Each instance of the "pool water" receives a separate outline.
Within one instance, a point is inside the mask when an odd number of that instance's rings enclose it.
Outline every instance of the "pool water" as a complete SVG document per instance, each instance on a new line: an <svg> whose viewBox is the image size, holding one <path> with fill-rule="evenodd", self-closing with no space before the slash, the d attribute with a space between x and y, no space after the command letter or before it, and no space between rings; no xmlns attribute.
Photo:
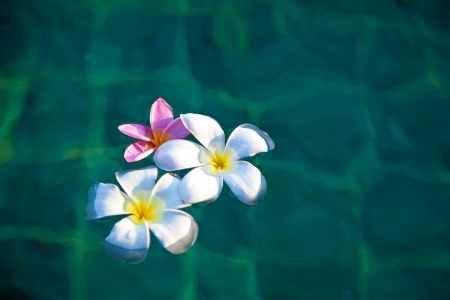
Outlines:
<svg viewBox="0 0 450 300"><path fill-rule="evenodd" d="M204 0L153 1L55 0L2 1L0 16L0 299L318 299L322 300L450 299L450 7L445 1L393 0L374 1ZM240 124L251 123L269 134L275 143L275 150L246 159L259 168L268 182L265 199L254 207L240 203L226 186L218 200L183 209L194 217L200 227L197 241L185 254L174 255L165 250L153 235L146 261L133 266L113 259L104 252L103 243L113 224L84 221L88 187L97 182L116 183L115 172L154 165L153 156L129 165L123 158L124 149L134 140L122 134L116 127L128 123L149 124L148 116L152 103L161 96L173 107L175 114L202 113L219 121L227 136Z"/></svg>

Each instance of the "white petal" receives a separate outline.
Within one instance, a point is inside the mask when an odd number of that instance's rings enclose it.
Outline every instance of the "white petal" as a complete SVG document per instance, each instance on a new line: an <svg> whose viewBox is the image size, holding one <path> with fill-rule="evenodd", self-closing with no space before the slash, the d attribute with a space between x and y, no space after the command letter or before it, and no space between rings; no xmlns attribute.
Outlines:
<svg viewBox="0 0 450 300"><path fill-rule="evenodd" d="M130 263L140 263L145 259L150 243L149 231L145 222L141 224L136 224L130 219L133 217L127 217L116 223L111 232L105 240L105 252L112 257L119 260Z"/></svg>
<svg viewBox="0 0 450 300"><path fill-rule="evenodd" d="M267 187L265 178L261 173L258 168L249 163L245 161L239 161L237 167L233 173L223 176L226 183L230 188L234 195L241 201L247 204L253 205L256 204L263 199Z"/></svg>
<svg viewBox="0 0 450 300"><path fill-rule="evenodd" d="M216 149L222 154L225 144L225 138L224 133L217 121L207 116L202 115L198 114L193 114L181 114L180 116L185 126L195 137L202 145L208 149L213 153Z"/></svg>
<svg viewBox="0 0 450 300"><path fill-rule="evenodd" d="M112 184L107 184L99 183L90 187L88 194L88 202L86 206L86 220L91 220L111 216L119 215L128 213L124 209L124 204L127 200L128 197L122 192L121 192L117 186Z"/></svg>
<svg viewBox="0 0 450 300"><path fill-rule="evenodd" d="M149 224L150 229L166 249L172 253L177 254L185 252L190 247L194 244L198 233L198 226L194 219L188 214L182 211L169 209L164 211L164 216L160 223Z"/></svg>
<svg viewBox="0 0 450 300"><path fill-rule="evenodd" d="M165 209L173 209L190 206L182 202L181 198L178 192L178 190L181 180L177 177L171 174L167 173L160 178L156 184L152 192L152 198L156 197L163 200L165 203Z"/></svg>
<svg viewBox="0 0 450 300"><path fill-rule="evenodd" d="M116 173L116 178L126 193L133 199L139 199L142 201L148 201L151 195L151 191L154 187L157 175L157 168L154 166L141 169L130 170Z"/></svg>
<svg viewBox="0 0 450 300"><path fill-rule="evenodd" d="M222 189L223 183L223 176L213 176L206 174L201 168L197 168L187 173L181 181L179 189L179 193L183 201L183 202L191 204L206 201L213 201L218 198Z"/></svg>
<svg viewBox="0 0 450 300"><path fill-rule="evenodd" d="M227 142L225 150L226 153L230 153L237 160L245 157L249 157L261 152L267 152L274 148L274 143L272 139L267 134L256 127L250 124L243 124L236 128L231 134Z"/></svg>
<svg viewBox="0 0 450 300"><path fill-rule="evenodd" d="M210 156L211 155L207 149L196 143L185 140L171 140L161 145L154 156L155 164L160 168L167 171L172 171L186 169L196 167L202 165L209 160Z"/></svg>

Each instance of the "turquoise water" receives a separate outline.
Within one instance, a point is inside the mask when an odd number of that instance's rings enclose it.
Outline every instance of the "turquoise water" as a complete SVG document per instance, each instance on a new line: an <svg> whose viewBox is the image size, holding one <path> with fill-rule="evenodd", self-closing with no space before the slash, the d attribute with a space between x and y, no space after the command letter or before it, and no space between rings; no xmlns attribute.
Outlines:
<svg viewBox="0 0 450 300"><path fill-rule="evenodd" d="M0 3L0 299L321 299L365 300L388 299L450 299L450 7L444 0L320 1L267 0L263 1L209 1L205 0L143 1L13 0ZM228 134L241 123L252 123L270 134L277 145L272 152L249 159L266 176L268 187L264 201L253 207L240 203L226 188L217 201L185 209L200 224L197 243L184 254L174 255L165 250L153 236L146 261L138 265L125 264L107 256L102 245L112 225L84 221L88 187L97 182L115 183L114 172L153 165L153 157L128 165L121 156L131 140L116 130L123 123L147 123L151 103L161 96L170 103L176 115L189 112L206 114L217 120Z"/></svg>

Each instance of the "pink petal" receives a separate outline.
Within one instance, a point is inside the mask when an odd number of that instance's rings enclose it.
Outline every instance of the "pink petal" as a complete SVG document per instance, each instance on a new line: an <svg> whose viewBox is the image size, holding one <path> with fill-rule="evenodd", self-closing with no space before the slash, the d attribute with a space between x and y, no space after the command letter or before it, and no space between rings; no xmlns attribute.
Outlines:
<svg viewBox="0 0 450 300"><path fill-rule="evenodd" d="M125 125L120 125L118 128L121 132L131 137L145 141L150 141L150 139L153 139L153 136L151 128L147 126L139 124L123 124Z"/></svg>
<svg viewBox="0 0 450 300"><path fill-rule="evenodd" d="M172 109L167 102L163 99L159 97L153 104L151 108L150 115L150 120L151 128L155 136L157 135L161 135L165 128L172 122L174 118Z"/></svg>
<svg viewBox="0 0 450 300"><path fill-rule="evenodd" d="M124 153L124 157L127 162L133 162L141 160L146 157L150 155L154 150L154 145L150 142L144 141L140 141L132 144L128 147L127 148Z"/></svg>
<svg viewBox="0 0 450 300"><path fill-rule="evenodd" d="M162 136L161 141L166 141L174 139L183 139L191 133L186 129L186 128L180 118L177 118L168 125L165 130Z"/></svg>

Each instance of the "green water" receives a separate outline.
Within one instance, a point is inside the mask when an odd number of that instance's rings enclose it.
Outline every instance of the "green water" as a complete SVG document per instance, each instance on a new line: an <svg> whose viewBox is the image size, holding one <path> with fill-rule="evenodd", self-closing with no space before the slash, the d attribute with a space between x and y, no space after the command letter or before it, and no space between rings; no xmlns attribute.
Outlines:
<svg viewBox="0 0 450 300"><path fill-rule="evenodd" d="M450 299L450 6L446 1L388 0L295 1L291 0L229 1L187 0L168 1L44 0L0 1L0 299L320 299L364 300L405 299ZM264 173L268 186L264 201L253 207L240 203L225 189L217 201L185 209L199 222L199 235L196 244L184 254L174 256L164 249L153 235L147 259L139 265L129 265L107 257L102 244L112 225L84 221L88 187L99 181L115 183L114 172L151 165L153 157L128 165L121 156L131 140L116 130L123 123L147 123L150 106L160 96L168 101L176 114L192 112L206 114L216 119L228 134L239 124L250 123L269 133L277 145L273 152L249 159Z"/></svg>

